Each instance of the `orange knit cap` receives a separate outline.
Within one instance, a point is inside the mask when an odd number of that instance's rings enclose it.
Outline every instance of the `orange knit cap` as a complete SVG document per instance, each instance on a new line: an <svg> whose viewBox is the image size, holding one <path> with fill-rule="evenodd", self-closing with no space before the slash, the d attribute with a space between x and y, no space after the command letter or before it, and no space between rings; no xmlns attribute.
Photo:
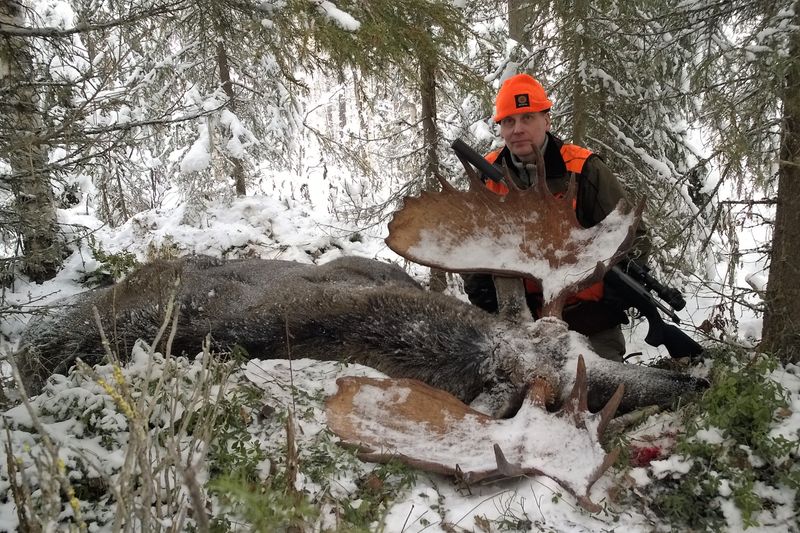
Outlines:
<svg viewBox="0 0 800 533"><path fill-rule="evenodd" d="M547 111L552 107L552 103L548 98L544 89L538 81L529 75L525 74L519 74L506 79L497 94L495 106L497 110L493 120L498 123L505 118L514 114Z"/></svg>

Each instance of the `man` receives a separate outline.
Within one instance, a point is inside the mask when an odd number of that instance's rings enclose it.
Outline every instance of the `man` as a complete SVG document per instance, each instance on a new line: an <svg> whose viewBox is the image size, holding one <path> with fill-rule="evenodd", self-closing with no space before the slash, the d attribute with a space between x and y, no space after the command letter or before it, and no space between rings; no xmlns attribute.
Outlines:
<svg viewBox="0 0 800 533"><path fill-rule="evenodd" d="M577 186L576 213L578 221L585 227L593 226L605 218L625 195L624 190L600 157L585 148L565 143L551 133L551 118L549 113L552 104L541 84L528 74L518 74L506 80L497 94L495 122L499 124L505 147L485 156L489 162L508 168L512 178L520 188L528 188L536 178L534 144L542 150L548 187L553 194L563 194L567 189L570 173L576 173ZM600 283L580 293L564 308L563 317L571 329L587 335L595 352L605 358L621 361L625 351L625 342L620 325L627 322L625 307L608 286ZM497 300L491 276L484 274L464 274L465 291L473 304L491 312L497 312ZM541 304L541 288L532 280L525 280L528 304L535 317ZM485 178L486 187L499 194L506 194L508 190L505 184ZM642 252L647 246L644 231L640 229L637 247Z"/></svg>

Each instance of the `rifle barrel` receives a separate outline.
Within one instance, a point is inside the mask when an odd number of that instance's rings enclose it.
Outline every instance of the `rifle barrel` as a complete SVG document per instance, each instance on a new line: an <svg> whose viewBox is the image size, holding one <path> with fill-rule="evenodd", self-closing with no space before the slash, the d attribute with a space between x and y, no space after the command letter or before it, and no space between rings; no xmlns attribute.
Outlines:
<svg viewBox="0 0 800 533"><path fill-rule="evenodd" d="M493 180L499 182L503 181L504 177L501 171L490 163L470 146L457 137L450 146L462 160L466 160L480 171L483 175L487 176Z"/></svg>

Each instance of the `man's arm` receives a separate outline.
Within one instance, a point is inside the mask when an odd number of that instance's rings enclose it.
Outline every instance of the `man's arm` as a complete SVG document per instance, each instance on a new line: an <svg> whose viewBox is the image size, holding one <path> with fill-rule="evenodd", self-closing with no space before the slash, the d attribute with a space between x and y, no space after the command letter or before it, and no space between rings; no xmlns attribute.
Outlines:
<svg viewBox="0 0 800 533"><path fill-rule="evenodd" d="M584 211L583 216L591 225L597 224L613 211L620 199L624 198L630 202L624 188L600 157L595 155L587 160L582 172L585 180L582 202ZM643 221L638 225L630 255L634 258L643 262L649 257L652 247L646 226Z"/></svg>

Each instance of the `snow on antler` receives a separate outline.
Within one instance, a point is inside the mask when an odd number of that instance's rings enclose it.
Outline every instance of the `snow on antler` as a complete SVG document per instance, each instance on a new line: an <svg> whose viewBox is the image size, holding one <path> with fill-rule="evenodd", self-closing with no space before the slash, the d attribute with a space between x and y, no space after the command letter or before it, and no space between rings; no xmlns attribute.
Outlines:
<svg viewBox="0 0 800 533"><path fill-rule="evenodd" d="M518 413L511 419L494 419L472 409L447 393L415 380L348 377L337 379L338 393L327 400L326 411L329 426L346 444L358 446L361 459L377 462L396 460L428 471L459 476L468 483L525 475L545 475L555 480L576 497L581 506L594 513L601 508L588 497L591 487L616 459L619 449L606 454L599 442L607 424L614 414L623 394L622 385L602 411L592 416L586 408L587 385L584 361L580 356L573 391L560 411L549 414L544 408L546 398L552 393L547 382L541 379L535 381Z"/></svg>
<svg viewBox="0 0 800 533"><path fill-rule="evenodd" d="M449 394L414 380L400 379L341 378L338 393L327 401L328 426L346 443L360 446L364 460L383 462L394 459L425 470L459 476L468 483L529 474L543 474L557 481L589 511L601 510L588 496L592 485L615 460L618 452L605 453L598 440L622 399L621 385L603 410L595 416L587 411L586 370L582 355L579 359L574 388L560 411L552 415L544 408L549 395L560 397L560 380L544 371L558 358L558 353L541 353L544 358L527 358L525 347L503 359L505 371L520 374L529 386L524 404L512 419L494 419L471 408ZM575 179L573 174L565 197L558 199L547 188L541 153L533 147L538 159L536 184L525 191L517 188L506 170L507 195L490 193L468 164L464 165L470 178L469 191L459 191L440 178L442 193L423 192L418 198L408 198L390 223L387 244L398 254L417 263L454 272L482 272L494 274L501 317L519 323L531 320L520 277L536 278L542 286L544 299L542 316L550 317L526 329L535 344L539 335L561 339L567 333L566 324L560 320L565 298L602 279L609 268L627 252L643 207L631 212L621 205L601 223L589 229L581 227L575 215Z"/></svg>

